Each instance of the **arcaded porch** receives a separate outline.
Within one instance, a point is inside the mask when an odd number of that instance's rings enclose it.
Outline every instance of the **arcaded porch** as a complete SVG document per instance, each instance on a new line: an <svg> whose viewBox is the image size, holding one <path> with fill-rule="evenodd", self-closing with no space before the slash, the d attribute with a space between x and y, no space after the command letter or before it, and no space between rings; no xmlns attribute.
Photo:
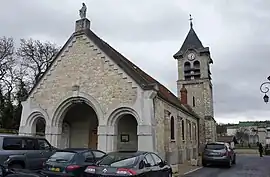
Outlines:
<svg viewBox="0 0 270 177"><path fill-rule="evenodd" d="M141 117L134 109L126 106L120 107L112 111L107 115L98 110L97 106L84 97L72 97L62 102L54 113L51 119L43 113L36 111L30 115L23 126L21 122L20 134L35 136L37 135L37 127L40 123L37 124L41 119L44 124L44 128L46 139L54 146L59 148L76 147L87 147L102 150L106 152L121 150L141 150L154 151L154 137L152 133L152 126L148 123L147 125L143 124Z"/></svg>

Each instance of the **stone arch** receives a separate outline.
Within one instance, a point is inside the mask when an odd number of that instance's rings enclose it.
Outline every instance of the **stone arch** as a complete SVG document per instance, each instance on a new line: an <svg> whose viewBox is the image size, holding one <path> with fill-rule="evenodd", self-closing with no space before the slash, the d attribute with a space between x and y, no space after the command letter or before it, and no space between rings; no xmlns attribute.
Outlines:
<svg viewBox="0 0 270 177"><path fill-rule="evenodd" d="M139 125L141 121L140 120L138 113L133 109L129 107L125 107L127 106L123 107L120 107L114 110L110 113L108 118L107 121L107 126L113 126L117 125L117 123L121 117L128 114L133 116L136 120L138 124Z"/></svg>
<svg viewBox="0 0 270 177"><path fill-rule="evenodd" d="M58 103L53 113L52 121L51 122L52 126L57 126L62 122L64 118L63 116L70 106L75 102L79 102L81 101L85 103L91 107L95 112L99 121L103 118L103 112L98 102L91 96L87 94L80 92L80 93L74 96L74 95L67 96Z"/></svg>
<svg viewBox="0 0 270 177"><path fill-rule="evenodd" d="M45 136L45 135L47 124L48 121L47 121L45 116L40 112L38 111L36 111L31 113L26 121L26 125L29 126L30 130L29 134L36 136L37 134L37 129L36 131L37 125L38 123L42 123L44 125L40 125L43 127L44 126L43 130L45 131L41 132L45 134L41 136Z"/></svg>
<svg viewBox="0 0 270 177"><path fill-rule="evenodd" d="M33 109L32 113L29 115L23 124L25 125L29 125L28 126L32 124L35 120L38 116L39 118L39 116L44 118L46 122L49 122L49 117L48 113L44 110L40 108L37 108Z"/></svg>

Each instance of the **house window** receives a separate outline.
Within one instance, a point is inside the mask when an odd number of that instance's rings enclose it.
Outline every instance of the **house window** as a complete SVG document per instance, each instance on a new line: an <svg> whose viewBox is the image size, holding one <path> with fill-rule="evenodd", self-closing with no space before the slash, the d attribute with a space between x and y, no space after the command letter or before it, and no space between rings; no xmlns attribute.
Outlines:
<svg viewBox="0 0 270 177"><path fill-rule="evenodd" d="M196 128L196 126L193 122L193 132L194 136L193 134L193 138L195 141L197 136L196 133L197 133Z"/></svg>
<svg viewBox="0 0 270 177"><path fill-rule="evenodd" d="M189 129L189 139L192 140L192 135L191 122L188 123Z"/></svg>
<svg viewBox="0 0 270 177"><path fill-rule="evenodd" d="M194 108L195 106L195 97L193 95L193 101L192 102Z"/></svg>
<svg viewBox="0 0 270 177"><path fill-rule="evenodd" d="M171 131L171 140L175 140L175 130L174 121L174 117L171 117L170 123L172 124L170 125Z"/></svg>
<svg viewBox="0 0 270 177"><path fill-rule="evenodd" d="M182 133L182 140L185 140L185 131L184 124L184 120L180 121L182 122L182 127L181 125Z"/></svg>

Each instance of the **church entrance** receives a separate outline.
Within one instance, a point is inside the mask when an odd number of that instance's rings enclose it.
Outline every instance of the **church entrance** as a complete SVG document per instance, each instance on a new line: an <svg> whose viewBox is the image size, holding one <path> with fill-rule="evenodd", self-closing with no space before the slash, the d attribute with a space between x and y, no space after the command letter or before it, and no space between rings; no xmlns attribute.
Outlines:
<svg viewBox="0 0 270 177"><path fill-rule="evenodd" d="M129 114L127 114L122 116L118 119L117 126L117 150L122 151L137 151L138 149L138 143L137 128L138 124L136 119L133 115Z"/></svg>
<svg viewBox="0 0 270 177"><path fill-rule="evenodd" d="M98 139L97 137L98 119L94 109L84 102L74 102L69 107L64 116L64 118L62 124L62 131L60 147L63 148L88 148L97 149Z"/></svg>
<svg viewBox="0 0 270 177"><path fill-rule="evenodd" d="M44 118L42 117L37 117L34 121L32 127L32 133L33 133L32 135L36 136L45 137L46 122Z"/></svg>

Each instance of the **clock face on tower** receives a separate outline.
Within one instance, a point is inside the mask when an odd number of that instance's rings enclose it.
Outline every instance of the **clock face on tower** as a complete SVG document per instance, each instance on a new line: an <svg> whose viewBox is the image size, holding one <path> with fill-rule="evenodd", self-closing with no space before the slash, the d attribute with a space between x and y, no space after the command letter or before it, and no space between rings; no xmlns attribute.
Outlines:
<svg viewBox="0 0 270 177"><path fill-rule="evenodd" d="M193 60L196 58L196 54L192 52L193 53L189 53L187 57L188 59L188 60L192 61Z"/></svg>

